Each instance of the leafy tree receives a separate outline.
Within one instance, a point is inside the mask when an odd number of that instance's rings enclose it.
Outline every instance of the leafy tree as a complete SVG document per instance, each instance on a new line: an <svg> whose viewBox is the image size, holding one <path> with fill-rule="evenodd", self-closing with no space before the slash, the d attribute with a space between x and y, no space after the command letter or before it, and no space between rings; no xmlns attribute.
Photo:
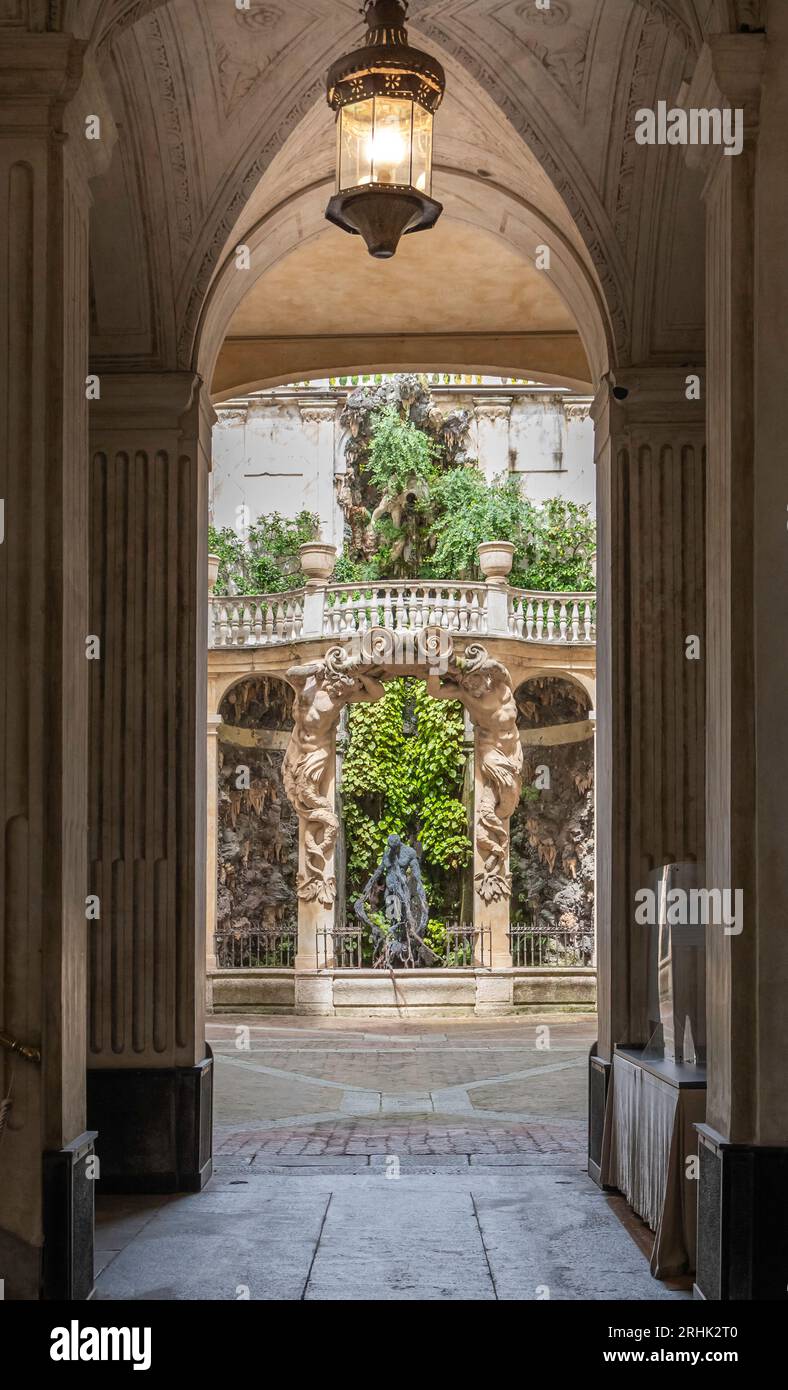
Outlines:
<svg viewBox="0 0 788 1390"><path fill-rule="evenodd" d="M441 449L434 439L408 419L403 417L394 405L388 405L374 415L372 439L367 457L362 466L372 484L383 494L393 496L400 494L415 478L432 485L438 474L437 461L441 454Z"/></svg>
<svg viewBox="0 0 788 1390"><path fill-rule="evenodd" d="M477 467L467 465L453 469L440 478L433 491L432 499L434 511L433 532L436 543L429 565L430 577L439 578L480 579L477 545L492 540L507 540L515 544L515 559L521 566L529 564L535 556L535 539L538 527L537 510L532 502L522 496L517 479L512 477L489 484Z"/></svg>
<svg viewBox="0 0 788 1390"><path fill-rule="evenodd" d="M218 596L228 594L234 585L234 592L242 595L281 592L303 586L305 579L300 569L298 553L299 546L316 538L319 530L318 516L303 510L293 520L276 513L260 516L249 528L244 537L228 526L219 530L209 526L209 551L221 557L215 592Z"/></svg>

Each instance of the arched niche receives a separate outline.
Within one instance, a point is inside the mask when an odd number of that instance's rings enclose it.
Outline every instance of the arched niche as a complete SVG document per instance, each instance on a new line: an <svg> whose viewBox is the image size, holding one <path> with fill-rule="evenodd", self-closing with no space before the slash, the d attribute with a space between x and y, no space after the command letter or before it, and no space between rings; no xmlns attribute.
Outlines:
<svg viewBox="0 0 788 1390"><path fill-rule="evenodd" d="M298 819L282 787L282 761L293 724L293 690L284 680L261 673L234 680L223 693L215 725L216 761L213 779L215 808L211 816L209 785L209 836L215 823L215 868L207 885L209 909L208 959L220 969L293 964L298 912L295 885L298 866Z"/></svg>
<svg viewBox="0 0 788 1390"><path fill-rule="evenodd" d="M524 757L523 786L520 802L511 822L512 918L544 933L530 947L539 957L538 964L591 964L594 936L594 741L590 697L579 682L549 673L524 680L515 691Z"/></svg>

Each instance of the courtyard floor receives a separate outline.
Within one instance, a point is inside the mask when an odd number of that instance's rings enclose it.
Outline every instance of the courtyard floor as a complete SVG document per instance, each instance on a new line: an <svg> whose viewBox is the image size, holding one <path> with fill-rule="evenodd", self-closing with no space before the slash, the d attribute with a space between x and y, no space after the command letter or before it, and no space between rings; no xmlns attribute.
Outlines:
<svg viewBox="0 0 788 1390"><path fill-rule="evenodd" d="M639 1300L688 1298L688 1280L670 1287L651 1278L647 1264L650 1235L621 1199L603 1194L585 1173L587 1056L596 1034L593 1018L416 1020L220 1016L209 1020L208 1037L216 1059L214 1176L201 1194L169 1197L104 1197L97 1200L97 1299L316 1300Z"/></svg>

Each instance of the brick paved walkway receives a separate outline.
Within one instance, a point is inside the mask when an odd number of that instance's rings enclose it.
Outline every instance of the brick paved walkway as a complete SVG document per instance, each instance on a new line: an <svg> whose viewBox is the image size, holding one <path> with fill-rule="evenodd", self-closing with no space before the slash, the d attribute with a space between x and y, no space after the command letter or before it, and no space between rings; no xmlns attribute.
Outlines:
<svg viewBox="0 0 788 1390"><path fill-rule="evenodd" d="M256 1022L248 1018L212 1020L208 1032L216 1060L216 1154L256 1163L302 1159L465 1156L543 1154L570 1155L581 1162L585 1151L585 1098L587 1051L593 1036L593 1020L540 1023L521 1019L438 1021L403 1025L381 1020L347 1021L282 1018Z"/></svg>

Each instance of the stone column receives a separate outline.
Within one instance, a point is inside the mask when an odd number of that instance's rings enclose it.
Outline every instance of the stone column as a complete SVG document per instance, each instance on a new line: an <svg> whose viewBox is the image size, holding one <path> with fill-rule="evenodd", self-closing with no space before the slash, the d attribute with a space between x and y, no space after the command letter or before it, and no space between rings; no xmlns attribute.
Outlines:
<svg viewBox="0 0 788 1390"><path fill-rule="evenodd" d="M315 443L316 469L316 492L307 504L319 514L322 540L342 546L344 520L337 502L334 482L335 472L335 438L336 404L300 402L299 409L304 423L312 426Z"/></svg>
<svg viewBox="0 0 788 1390"><path fill-rule="evenodd" d="M595 401L598 540L596 795L596 909L599 1031L598 1056L591 1073L591 1172L598 1173L607 1074L615 1044L645 1044L651 1032L648 1016L648 928L635 923L636 890L651 887L653 870L662 863L704 858L704 468L704 403L686 399L688 369L645 368L617 374L616 385L606 380ZM687 659L687 638L699 638L700 660Z"/></svg>
<svg viewBox="0 0 788 1390"><path fill-rule="evenodd" d="M707 704L708 816L706 835L707 887L742 893L739 933L709 927L707 953L708 1096L706 1126L701 1129L697 1287L706 1299L786 1299L784 1254L788 1231L788 1078L785 1023L788 976L788 858L785 833L788 733L785 713L788 684L788 489L785 466L785 380L788 358L785 330L788 278L784 244L788 199L788 14L783 6L769 5L768 36L749 34L712 38L702 53L688 99L695 105L729 104L744 111L745 150L733 158L711 148L706 153L709 484L707 496L708 554L708 669Z"/></svg>
<svg viewBox="0 0 788 1390"><path fill-rule="evenodd" d="M108 166L115 131L95 75L83 71L84 46L68 35L4 30L0 36L0 235L4 290L0 300L0 382L2 539L0 543L0 885L0 1032L41 1055L30 1061L0 1045L0 1100L12 1090L12 1104L0 1154L0 1270L6 1299L86 1299L92 1288L93 1229L92 1136L86 1129L84 1072L86 909L88 604L87 535L88 181ZM102 139L86 140L85 114L101 117Z"/></svg>
<svg viewBox="0 0 788 1390"><path fill-rule="evenodd" d="M474 398L473 404L477 422L478 454L479 465L487 481L491 482L502 474L507 475L510 469L509 450L509 425L511 413L511 399L507 397L496 398L490 397Z"/></svg>
<svg viewBox="0 0 788 1390"><path fill-rule="evenodd" d="M90 717L90 881L101 902L101 919L91 929L89 955L88 1116L99 1132L102 1182L110 1190L178 1191L198 1189L210 1174L211 1065L204 1042L206 787L207 482L210 463L210 431L215 417L201 380L189 372L105 375L91 415L90 631L101 640L101 658L92 663Z"/></svg>

